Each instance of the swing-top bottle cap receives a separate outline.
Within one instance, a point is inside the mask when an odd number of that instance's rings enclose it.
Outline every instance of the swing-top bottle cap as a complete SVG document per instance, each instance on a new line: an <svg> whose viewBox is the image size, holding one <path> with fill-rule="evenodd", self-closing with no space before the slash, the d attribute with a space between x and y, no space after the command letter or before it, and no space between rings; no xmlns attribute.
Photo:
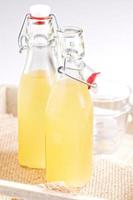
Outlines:
<svg viewBox="0 0 133 200"><path fill-rule="evenodd" d="M32 17L37 18L44 18L49 16L51 10L50 6L43 4L35 4L37 5L32 5L29 10L30 10L30 13Z"/></svg>

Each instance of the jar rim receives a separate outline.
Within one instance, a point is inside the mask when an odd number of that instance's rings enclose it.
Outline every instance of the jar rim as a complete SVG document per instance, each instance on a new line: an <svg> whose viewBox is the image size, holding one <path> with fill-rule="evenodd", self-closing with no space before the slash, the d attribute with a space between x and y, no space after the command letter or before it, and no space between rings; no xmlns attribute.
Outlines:
<svg viewBox="0 0 133 200"><path fill-rule="evenodd" d="M92 94L93 98L93 101L96 102L106 103L107 102L115 102L119 101L128 100L130 98L132 91L129 85L124 84L116 81L103 81L102 85L98 84L97 84L99 88L99 92L98 90L95 94Z"/></svg>

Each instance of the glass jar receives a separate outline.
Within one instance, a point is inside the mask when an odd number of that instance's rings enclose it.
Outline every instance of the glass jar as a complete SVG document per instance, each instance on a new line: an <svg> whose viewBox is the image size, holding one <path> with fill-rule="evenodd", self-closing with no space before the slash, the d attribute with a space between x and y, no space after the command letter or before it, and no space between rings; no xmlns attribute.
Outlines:
<svg viewBox="0 0 133 200"><path fill-rule="evenodd" d="M97 93L93 94L94 112L94 149L96 154L106 154L115 152L121 144L124 134L127 133L128 117L131 110L131 106L129 101L131 92L130 88L128 86L121 84L117 82L100 80L98 83Z"/></svg>

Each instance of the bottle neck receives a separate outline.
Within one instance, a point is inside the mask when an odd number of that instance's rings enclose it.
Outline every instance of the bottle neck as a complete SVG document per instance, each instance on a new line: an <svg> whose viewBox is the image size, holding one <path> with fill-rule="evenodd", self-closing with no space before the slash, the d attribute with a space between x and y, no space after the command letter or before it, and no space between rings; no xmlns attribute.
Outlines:
<svg viewBox="0 0 133 200"><path fill-rule="evenodd" d="M65 65L66 67L70 67L75 69L79 68L78 69L82 67L82 62L83 62L82 58L76 59L72 57L66 57L65 60Z"/></svg>
<svg viewBox="0 0 133 200"><path fill-rule="evenodd" d="M27 53L25 65L24 73L27 73L31 71L38 70L50 70L54 72L55 70L55 64L53 58L53 54L52 50L50 46L45 47L33 46L29 48L28 47Z"/></svg>
<svg viewBox="0 0 133 200"><path fill-rule="evenodd" d="M47 18L42 21L41 22L36 19L34 19L28 18L27 22L26 31L25 38L26 36L27 46L26 44L27 53L25 65L24 73L28 73L29 71L38 70L48 70L55 71L56 63L55 63L57 58L54 57L56 57L55 52L55 29L53 25L53 19L50 17Z"/></svg>
<svg viewBox="0 0 133 200"><path fill-rule="evenodd" d="M84 67L84 63L82 59L78 59L76 60L72 58L68 59L66 59L64 65L64 71L67 75L68 74L73 77L81 79L83 78L82 76L82 72Z"/></svg>
<svg viewBox="0 0 133 200"><path fill-rule="evenodd" d="M29 47L34 46L47 46L51 44L55 37L55 28L53 24L53 19L50 17L49 17L40 24L37 20L33 19L29 19L28 22L26 31L27 33L28 41L28 45Z"/></svg>

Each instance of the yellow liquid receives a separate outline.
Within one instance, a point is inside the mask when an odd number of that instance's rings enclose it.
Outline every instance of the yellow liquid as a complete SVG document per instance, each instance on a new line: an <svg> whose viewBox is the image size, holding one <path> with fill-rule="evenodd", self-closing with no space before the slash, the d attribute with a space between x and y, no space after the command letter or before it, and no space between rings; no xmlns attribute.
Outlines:
<svg viewBox="0 0 133 200"><path fill-rule="evenodd" d="M59 80L55 83L53 88L52 88L46 109L46 172L47 183L54 182L63 182L65 185L75 187L80 187L86 184L89 180L91 175L92 167L92 139L93 117L93 112L91 99L88 93L87 86L81 83L67 78Z"/></svg>
<svg viewBox="0 0 133 200"><path fill-rule="evenodd" d="M45 168L45 127L46 125L44 119L45 109L51 85L51 80L49 80L49 76L48 76L47 72L46 72L42 70L37 70L23 75L21 79L19 88L18 97L18 109L19 131L19 161L20 165L29 167L34 168Z"/></svg>

